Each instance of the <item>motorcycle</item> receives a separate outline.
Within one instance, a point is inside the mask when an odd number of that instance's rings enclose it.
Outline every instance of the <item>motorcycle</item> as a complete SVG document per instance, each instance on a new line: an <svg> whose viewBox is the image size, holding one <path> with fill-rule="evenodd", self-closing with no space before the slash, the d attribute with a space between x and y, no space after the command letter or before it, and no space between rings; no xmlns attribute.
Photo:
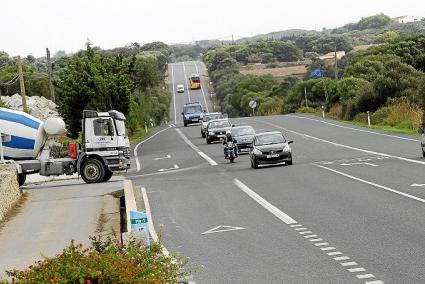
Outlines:
<svg viewBox="0 0 425 284"><path fill-rule="evenodd" d="M235 158L236 158L235 151L234 142L230 141L228 141L225 145L227 151L227 155L226 159L227 159L231 162L229 163L233 163Z"/></svg>

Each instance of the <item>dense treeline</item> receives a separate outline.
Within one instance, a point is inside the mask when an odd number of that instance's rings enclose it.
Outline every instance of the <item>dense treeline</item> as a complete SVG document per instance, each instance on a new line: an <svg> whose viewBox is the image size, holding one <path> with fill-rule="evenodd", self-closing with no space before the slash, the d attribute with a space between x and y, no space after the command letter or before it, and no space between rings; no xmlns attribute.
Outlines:
<svg viewBox="0 0 425 284"><path fill-rule="evenodd" d="M137 48L137 53L133 48L121 50L104 51L97 48L93 48L88 44L86 50L81 51L67 59L67 65L58 73L57 84L57 100L60 111L68 125L70 134L76 138L80 129L79 121L83 109L92 109L102 111L113 109L123 112L127 117L127 125L130 135L135 132L151 119L157 123L161 123L168 118L169 97L164 85L164 73L170 53L166 45L159 43L155 43Z"/></svg>
<svg viewBox="0 0 425 284"><path fill-rule="evenodd" d="M130 135L144 127L144 123L153 120L157 125L168 119L169 107L169 96L166 90L164 78L167 67L173 52L169 46L161 42L154 42L142 45L135 43L127 46L109 50L103 50L97 47L93 47L88 43L86 49L71 55L67 55L63 52L57 52L53 58L54 82L56 94L56 101L60 113L64 118L71 137L75 138L79 135L82 109L92 109L100 111L115 109L124 113L127 117L127 125ZM48 98L48 87L46 58L36 58L29 56L23 59L26 92L28 96L43 96ZM4 52L0 52L0 94L9 96L20 92L19 81L14 79L17 74L16 58L12 58Z"/></svg>
<svg viewBox="0 0 425 284"><path fill-rule="evenodd" d="M221 48L212 49L203 56L215 87L215 91L220 102L223 110L234 116L240 116L249 115L250 111L248 104L251 99L256 100L258 104L258 110L257 114L262 115L294 112L307 105L312 108L321 108L321 106L338 118L349 120L363 118L366 111L377 112L376 119L377 123L383 123L388 122L389 110L392 106L400 104L413 109L425 108L425 68L425 35L414 35L407 37L399 36L391 39L388 43L371 48L364 52L350 53L341 60L341 69L342 78L335 80L325 76L323 78L298 80L293 78L288 78L279 83L269 76L248 76L240 74L238 70L238 64L230 52ZM415 122L398 121L413 129L420 124L415 114ZM305 91L307 91L307 103L305 99Z"/></svg>

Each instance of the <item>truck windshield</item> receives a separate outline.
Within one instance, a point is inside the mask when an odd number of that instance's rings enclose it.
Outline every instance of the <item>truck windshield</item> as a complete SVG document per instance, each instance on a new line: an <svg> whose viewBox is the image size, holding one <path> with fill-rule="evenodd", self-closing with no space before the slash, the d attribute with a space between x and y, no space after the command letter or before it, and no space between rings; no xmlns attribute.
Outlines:
<svg viewBox="0 0 425 284"><path fill-rule="evenodd" d="M123 120L116 120L117 132L118 136L122 136L127 137L127 133L125 125L125 121Z"/></svg>

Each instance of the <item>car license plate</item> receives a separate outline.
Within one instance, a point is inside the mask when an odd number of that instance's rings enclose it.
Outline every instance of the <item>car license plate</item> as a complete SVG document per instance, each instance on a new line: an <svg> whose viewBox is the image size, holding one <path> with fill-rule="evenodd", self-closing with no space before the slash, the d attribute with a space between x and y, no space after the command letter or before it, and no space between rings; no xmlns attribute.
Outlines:
<svg viewBox="0 0 425 284"><path fill-rule="evenodd" d="M245 149L240 149L241 152L249 152L249 148L243 148Z"/></svg>
<svg viewBox="0 0 425 284"><path fill-rule="evenodd" d="M224 138L225 135L219 134L221 135L217 135L218 138Z"/></svg>
<svg viewBox="0 0 425 284"><path fill-rule="evenodd" d="M198 122L200 120L196 119L193 119L190 121L194 122Z"/></svg>
<svg viewBox="0 0 425 284"><path fill-rule="evenodd" d="M266 158L275 158L279 157L279 154L270 154L266 156L268 157Z"/></svg>

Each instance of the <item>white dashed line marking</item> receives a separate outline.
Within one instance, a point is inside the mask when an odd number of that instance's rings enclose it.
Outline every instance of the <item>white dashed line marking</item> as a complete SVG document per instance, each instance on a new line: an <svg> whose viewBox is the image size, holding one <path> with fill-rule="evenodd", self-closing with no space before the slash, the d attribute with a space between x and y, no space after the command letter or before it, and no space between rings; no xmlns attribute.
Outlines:
<svg viewBox="0 0 425 284"><path fill-rule="evenodd" d="M372 278L376 277L372 274L364 274L362 275L356 275L357 278L362 279Z"/></svg>
<svg viewBox="0 0 425 284"><path fill-rule="evenodd" d="M308 229L300 224L293 224L295 225L290 225L293 229L305 238L316 247L325 252L329 256L333 257L333 260L337 261L341 266L346 267L347 271L351 273L359 273L367 271L365 268L359 266L357 262L349 261L351 257L344 256L342 252L336 250L336 248L332 246L321 238L314 234L312 234L312 231L304 231ZM376 277L372 274L357 274L356 277L358 279L367 279ZM374 280L370 281L364 283L366 284L383 284L384 282L380 280ZM310 233L312 235L306 235Z"/></svg>
<svg viewBox="0 0 425 284"><path fill-rule="evenodd" d="M341 256L343 257L336 257L333 259L337 261L344 260L349 260L350 258L346 256Z"/></svg>
<svg viewBox="0 0 425 284"><path fill-rule="evenodd" d="M343 253L338 251L336 252L331 252L327 253L327 255L332 256L336 255L340 255Z"/></svg>
<svg viewBox="0 0 425 284"><path fill-rule="evenodd" d="M327 246L330 244L326 242L322 243L318 243L314 244L316 246Z"/></svg>
<svg viewBox="0 0 425 284"><path fill-rule="evenodd" d="M312 242L323 241L323 239L322 238L318 238L316 239L311 239L308 241Z"/></svg>
<svg viewBox="0 0 425 284"><path fill-rule="evenodd" d="M362 272L366 270L363 268L351 268L347 270L350 272Z"/></svg>
<svg viewBox="0 0 425 284"><path fill-rule="evenodd" d="M355 262L344 262L346 263L341 263L341 265L345 267L346 266L354 266L359 265Z"/></svg>

